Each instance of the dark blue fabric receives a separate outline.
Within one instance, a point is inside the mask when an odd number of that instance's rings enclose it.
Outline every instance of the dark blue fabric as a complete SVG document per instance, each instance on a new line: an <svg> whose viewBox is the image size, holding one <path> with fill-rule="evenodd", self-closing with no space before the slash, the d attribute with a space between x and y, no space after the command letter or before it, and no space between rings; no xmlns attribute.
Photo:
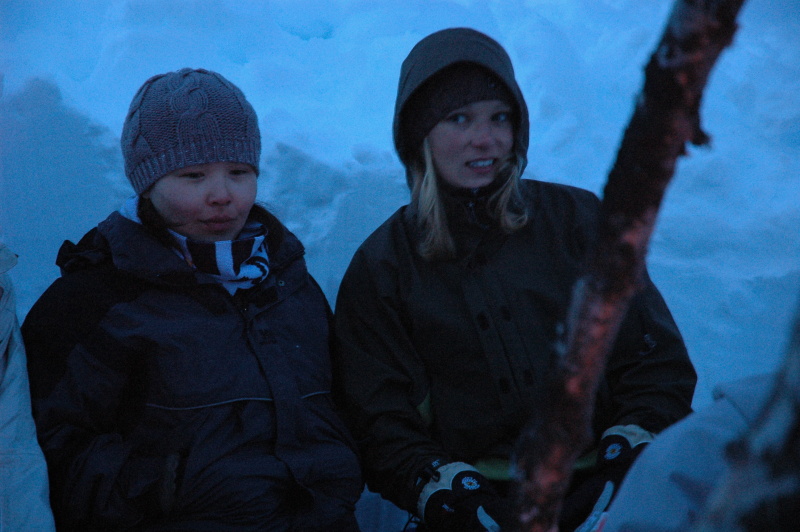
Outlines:
<svg viewBox="0 0 800 532"><path fill-rule="evenodd" d="M66 243L58 260L66 273L49 288L28 315L22 330L28 344L34 407L39 434L50 468L53 506L60 529L109 530L133 527L150 530L329 530L333 523L353 523L353 508L363 486L353 445L332 404L328 334L329 310L324 296L305 268L302 245L269 214L261 213L270 228L271 275L261 285L232 297L218 284L200 282L182 260L136 223L114 213L77 245ZM173 497L163 497L168 455L180 455Z"/></svg>
<svg viewBox="0 0 800 532"><path fill-rule="evenodd" d="M364 242L355 254L342 281L336 306L336 370L352 428L361 449L364 473L370 488L404 509L414 511L419 491L415 483L424 467L436 459L476 463L509 459L522 429L547 411L551 384L573 288L582 273L593 243L600 202L592 192L558 184L523 179L520 186L531 216L526 226L509 235L496 226L473 222L471 209L480 209L480 202L455 198L446 199L447 218L457 246L457 255L453 260L427 261L415 251L419 237L412 207L402 207ZM595 403L593 432L596 439L610 426L632 424L656 433L689 413L696 375L678 330L660 293L645 273L642 290L634 298L609 357Z"/></svg>

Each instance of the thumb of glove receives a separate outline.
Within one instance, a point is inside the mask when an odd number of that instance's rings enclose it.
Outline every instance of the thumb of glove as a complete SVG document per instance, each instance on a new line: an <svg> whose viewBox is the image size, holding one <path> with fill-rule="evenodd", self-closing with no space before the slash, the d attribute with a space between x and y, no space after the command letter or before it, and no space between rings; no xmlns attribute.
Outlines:
<svg viewBox="0 0 800 532"><path fill-rule="evenodd" d="M607 481L604 486L603 490L587 518L579 527L575 529L575 532L597 532L603 523L606 513L605 511L609 505L614 495L615 487L613 482Z"/></svg>
<svg viewBox="0 0 800 532"><path fill-rule="evenodd" d="M480 506L477 510L477 514L478 522L485 528L487 532L501 532L502 530L501 526L487 513L483 506Z"/></svg>

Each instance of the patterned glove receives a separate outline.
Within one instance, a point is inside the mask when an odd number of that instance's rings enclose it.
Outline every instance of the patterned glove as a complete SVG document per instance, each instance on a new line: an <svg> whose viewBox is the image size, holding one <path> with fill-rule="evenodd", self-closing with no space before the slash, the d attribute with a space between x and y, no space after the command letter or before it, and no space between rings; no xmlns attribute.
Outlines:
<svg viewBox="0 0 800 532"><path fill-rule="evenodd" d="M503 530L511 530L514 523L513 507L510 503L498 495L485 478L474 468L466 463L456 462L441 466L423 488L418 501L418 511L427 529L433 532L499 532Z"/></svg>
<svg viewBox="0 0 800 532"><path fill-rule="evenodd" d="M590 476L567 496L562 507L559 529L563 532L590 532L598 530L605 515L605 511L616 493L629 468L648 443L653 440L653 434L635 425L613 426L605 431L599 444L596 464Z"/></svg>

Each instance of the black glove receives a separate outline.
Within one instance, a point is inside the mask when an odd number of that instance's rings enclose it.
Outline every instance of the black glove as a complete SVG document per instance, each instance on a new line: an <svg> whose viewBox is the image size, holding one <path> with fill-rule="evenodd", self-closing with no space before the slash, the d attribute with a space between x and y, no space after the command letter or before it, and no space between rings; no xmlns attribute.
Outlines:
<svg viewBox="0 0 800 532"><path fill-rule="evenodd" d="M562 506L559 528L560 532L570 532L574 531L587 532L597 529L597 524L618 490L628 470L641 452L652 439L652 434L636 426L610 428L599 443L596 464L587 478L568 494Z"/></svg>
<svg viewBox="0 0 800 532"><path fill-rule="evenodd" d="M511 530L515 523L513 507L510 503L498 495L485 478L472 467L460 462L455 462L439 468L434 476L422 490L419 507L427 530L434 532L497 532L504 530Z"/></svg>

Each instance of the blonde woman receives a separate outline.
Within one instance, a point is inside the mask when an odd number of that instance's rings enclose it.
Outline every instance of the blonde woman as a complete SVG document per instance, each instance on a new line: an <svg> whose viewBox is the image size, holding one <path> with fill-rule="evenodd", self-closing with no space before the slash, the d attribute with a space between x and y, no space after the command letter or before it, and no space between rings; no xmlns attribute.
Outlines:
<svg viewBox="0 0 800 532"><path fill-rule="evenodd" d="M371 235L356 252L341 285L337 300L335 369L352 430L360 443L363 468L369 487L421 519L420 530L495 530L512 527L509 460L522 427L547 407L549 387L571 292L593 242L600 201L591 191L522 178L528 147L528 111L507 53L494 39L472 29L457 28L436 32L416 44L402 65L394 118L394 142L406 170L412 198ZM647 279L645 288L636 299L621 330L598 395L594 421L594 444L586 449L585 468L576 472L560 530L574 530L592 510L604 507L635 456L655 434L689 413L696 377L678 329L656 287Z"/></svg>

